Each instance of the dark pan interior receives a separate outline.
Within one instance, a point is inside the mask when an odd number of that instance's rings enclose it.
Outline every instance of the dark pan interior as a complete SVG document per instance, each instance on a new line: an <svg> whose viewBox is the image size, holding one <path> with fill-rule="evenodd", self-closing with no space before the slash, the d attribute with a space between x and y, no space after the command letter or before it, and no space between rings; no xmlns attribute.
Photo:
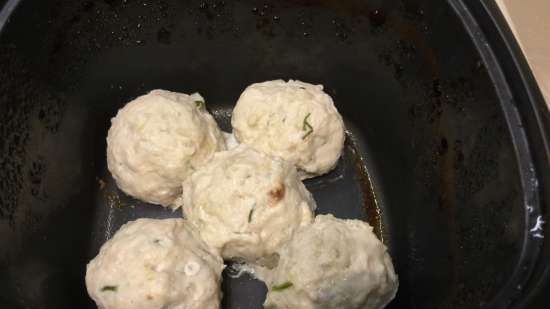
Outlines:
<svg viewBox="0 0 550 309"><path fill-rule="evenodd" d="M207 98L207 105L223 128L229 129L230 110L242 90L250 83L278 78L294 78L324 85L346 120L348 132L345 155L333 173L307 182L319 205L319 213L331 212L340 217L362 218L373 224L389 248L400 279L399 293L389 308L475 308L493 305L504 290L510 300L521 294L522 279L517 279L517 272L530 267L522 254L528 229L516 152L493 83L480 56L452 7L445 1L409 1L387 0L353 1L218 1L116 0L94 1L51 0L21 2L0 36L0 274L0 308L96 308L87 295L84 283L85 265L97 252L101 244L125 222L140 217L171 217L181 215L131 199L118 191L105 166L105 137L112 116L128 101L156 87L186 93L198 91ZM224 308L261 308L266 287L248 277L232 278L226 273L224 284Z"/></svg>

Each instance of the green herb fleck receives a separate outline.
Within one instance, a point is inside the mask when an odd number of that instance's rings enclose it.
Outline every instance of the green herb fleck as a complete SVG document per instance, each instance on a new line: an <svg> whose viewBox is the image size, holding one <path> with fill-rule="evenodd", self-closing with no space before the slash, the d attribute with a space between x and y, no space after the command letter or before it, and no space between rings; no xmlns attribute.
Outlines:
<svg viewBox="0 0 550 309"><path fill-rule="evenodd" d="M195 103L196 107L200 110L203 110L205 107L205 102L201 100L196 100Z"/></svg>
<svg viewBox="0 0 550 309"><path fill-rule="evenodd" d="M253 215L254 209L251 209L248 215L248 222L250 223L252 221L252 217Z"/></svg>
<svg viewBox="0 0 550 309"><path fill-rule="evenodd" d="M293 283L288 281L285 282L281 284L272 286L272 292L278 292L289 288L293 286Z"/></svg>
<svg viewBox="0 0 550 309"><path fill-rule="evenodd" d="M303 131L308 131L302 137L302 139L304 139L308 137L314 130L310 123L309 124L308 120L311 115L311 113L308 113L304 119L303 122Z"/></svg>
<svg viewBox="0 0 550 309"><path fill-rule="evenodd" d="M107 291L116 292L118 288L118 286L113 286L105 285L107 286L103 286L101 289L102 292Z"/></svg>

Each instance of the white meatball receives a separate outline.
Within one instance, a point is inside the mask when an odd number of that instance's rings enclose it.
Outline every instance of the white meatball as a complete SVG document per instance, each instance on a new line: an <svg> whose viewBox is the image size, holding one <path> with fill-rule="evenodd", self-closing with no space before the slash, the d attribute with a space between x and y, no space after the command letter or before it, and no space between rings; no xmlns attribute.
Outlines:
<svg viewBox="0 0 550 309"><path fill-rule="evenodd" d="M316 217L313 224L297 231L293 239L284 246L280 253L279 265L268 276L267 283L269 291L264 307L268 309L284 309L288 308L299 309L374 309L383 308L395 295L398 285L398 280L386 248L377 238L368 224L359 220L339 220L330 215L321 215Z"/></svg>
<svg viewBox="0 0 550 309"><path fill-rule="evenodd" d="M214 152L226 149L224 139L215 121L205 108L203 98L198 94L189 95L161 90L155 90L132 101L120 110L112 122L107 139L107 161L109 169L121 190L130 195L147 202L172 207L173 202L181 193L181 184L186 177L199 167L209 161Z"/></svg>
<svg viewBox="0 0 550 309"><path fill-rule="evenodd" d="M276 80L252 84L241 95L233 111L232 122L234 133L238 141L268 154L280 157L294 164L301 170L305 172L305 178L329 172L336 164L342 152L345 138L344 124L341 116L336 109L330 96L325 93L322 85L314 85L298 81L290 80L286 82L282 80Z"/></svg>
<svg viewBox="0 0 550 309"><path fill-rule="evenodd" d="M224 258L238 258L250 263L269 265L280 245L289 240L297 228L311 223L315 206L314 200L298 177L295 167L285 161L274 158L241 145L233 150L217 153L211 161L193 174L184 182L182 199L184 216L196 227L204 241L219 252Z"/></svg>
<svg viewBox="0 0 550 309"><path fill-rule="evenodd" d="M88 292L99 308L107 309L219 309L221 295L220 286L223 261L218 257L210 253L208 247L194 235L183 219L140 219L126 224L109 240L102 247L99 254L87 265L86 284Z"/></svg>

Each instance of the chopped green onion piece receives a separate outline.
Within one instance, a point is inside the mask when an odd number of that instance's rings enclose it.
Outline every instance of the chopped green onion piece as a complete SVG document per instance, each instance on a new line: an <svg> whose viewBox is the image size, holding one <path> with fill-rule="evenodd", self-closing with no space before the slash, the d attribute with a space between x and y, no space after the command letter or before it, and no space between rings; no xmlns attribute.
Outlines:
<svg viewBox="0 0 550 309"><path fill-rule="evenodd" d="M196 107L200 110L204 109L205 106L205 102L200 100L199 100L195 101L195 103Z"/></svg>
<svg viewBox="0 0 550 309"><path fill-rule="evenodd" d="M302 137L302 139L304 139L308 137L312 132L313 134L313 128L309 122L308 121L308 120L311 115L311 113L308 113L304 119L303 122L303 131L308 131Z"/></svg>
<svg viewBox="0 0 550 309"><path fill-rule="evenodd" d="M281 284L272 286L272 291L275 292L281 291L289 288L293 286L293 283L291 282L287 281Z"/></svg>
<svg viewBox="0 0 550 309"><path fill-rule="evenodd" d="M101 289L102 292L106 291L110 291L115 292L117 291L118 286L113 286L105 285L107 286L103 286Z"/></svg>

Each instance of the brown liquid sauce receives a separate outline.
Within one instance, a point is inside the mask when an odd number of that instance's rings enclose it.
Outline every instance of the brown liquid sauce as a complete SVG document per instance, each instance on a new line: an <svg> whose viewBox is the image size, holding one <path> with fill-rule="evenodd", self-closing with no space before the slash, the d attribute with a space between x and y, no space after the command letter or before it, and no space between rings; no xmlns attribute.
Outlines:
<svg viewBox="0 0 550 309"><path fill-rule="evenodd" d="M346 151L350 153L353 160L354 170L363 195L363 201L366 212L366 221L373 227L373 231L380 240L384 242L383 235L383 227L381 217L381 213L374 190L369 172L368 172L365 160L358 151L357 146L353 138L348 134L345 147Z"/></svg>

